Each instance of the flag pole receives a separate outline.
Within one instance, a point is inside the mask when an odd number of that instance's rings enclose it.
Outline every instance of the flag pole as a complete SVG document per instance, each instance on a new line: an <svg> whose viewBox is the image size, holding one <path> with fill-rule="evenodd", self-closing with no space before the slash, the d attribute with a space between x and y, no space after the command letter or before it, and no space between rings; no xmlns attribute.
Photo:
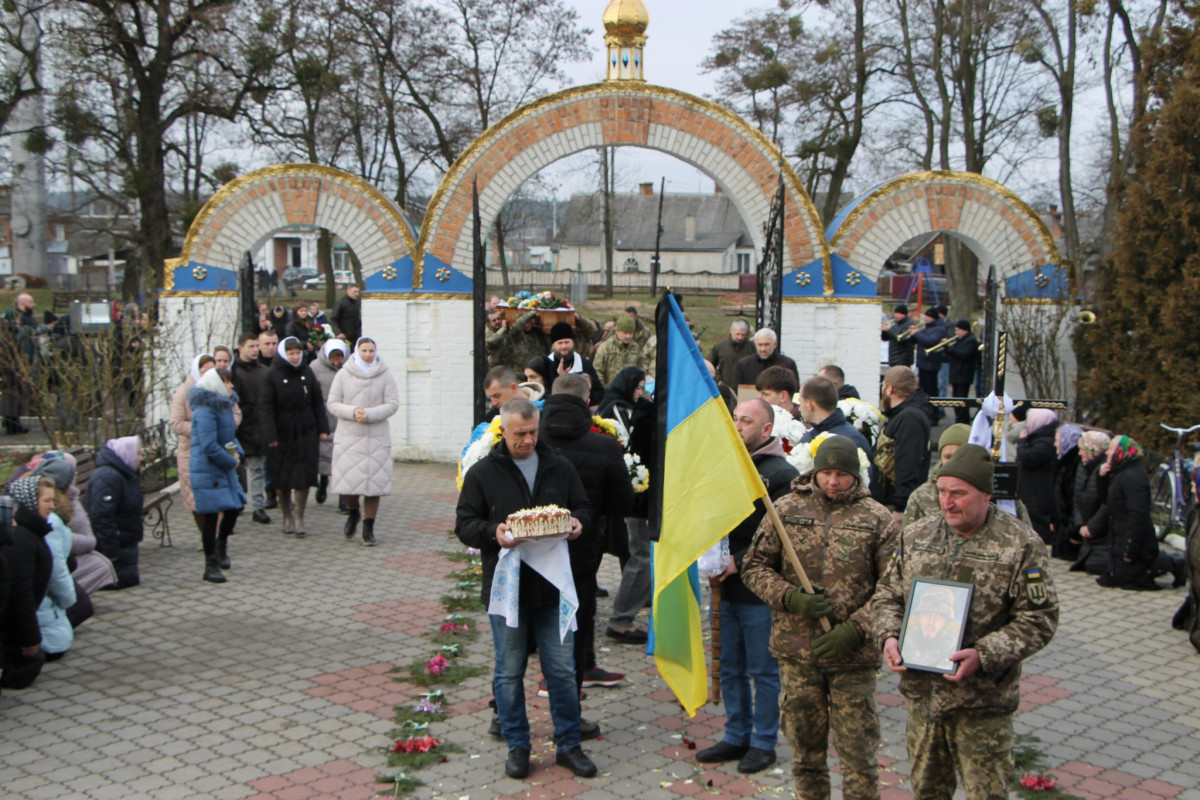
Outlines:
<svg viewBox="0 0 1200 800"><path fill-rule="evenodd" d="M770 518L783 546L786 556L799 577L803 591L809 594L816 593L785 530L777 511L768 493L762 497L767 513ZM823 616L819 618L824 631L829 632L832 628L828 618Z"/></svg>
<svg viewBox="0 0 1200 800"><path fill-rule="evenodd" d="M721 597L721 582L715 578L710 578L711 598L712 669L710 694L712 703L718 706L721 702L720 670L721 654L721 615L720 611Z"/></svg>

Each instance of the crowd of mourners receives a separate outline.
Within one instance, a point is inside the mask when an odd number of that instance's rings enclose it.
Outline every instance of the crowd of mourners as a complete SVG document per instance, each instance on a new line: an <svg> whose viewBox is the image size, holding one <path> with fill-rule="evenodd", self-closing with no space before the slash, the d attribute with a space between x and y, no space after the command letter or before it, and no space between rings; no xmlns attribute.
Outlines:
<svg viewBox="0 0 1200 800"><path fill-rule="evenodd" d="M300 539L306 535L305 511L310 490L315 487L318 504L334 493L346 518L343 535L373 546L380 499L391 492L392 460L388 419L399 409L398 388L373 339L363 336L357 287L351 286L327 322L317 306L301 305L278 326L261 316L257 326L240 334L236 347L220 345L191 359L187 376L171 398L169 424L175 434L180 503L193 516L204 555L203 581L223 584L232 565L230 543L245 509L253 523L271 525L269 510L279 509L283 533ZM69 452L40 453L14 471L0 500L0 686L23 689L37 678L46 662L61 658L73 642L75 629L93 615L92 595L97 591L126 589L140 584L138 550L143 537L143 492L140 484L141 444L135 435L108 440L94 456L95 464L82 493L76 483L76 457Z"/></svg>

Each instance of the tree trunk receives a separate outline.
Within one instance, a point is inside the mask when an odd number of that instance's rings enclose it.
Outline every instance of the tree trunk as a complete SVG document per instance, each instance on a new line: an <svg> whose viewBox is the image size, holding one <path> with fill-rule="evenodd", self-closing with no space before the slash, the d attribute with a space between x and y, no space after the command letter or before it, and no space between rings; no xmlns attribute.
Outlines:
<svg viewBox="0 0 1200 800"><path fill-rule="evenodd" d="M601 160L601 178L603 197L603 238L605 280L604 297L609 300L613 295L614 237L613 224L611 214L612 177L609 162L610 149L603 146L600 150Z"/></svg>
<svg viewBox="0 0 1200 800"><path fill-rule="evenodd" d="M951 315L955 318L970 318L978 308L977 275L978 260L974 253L955 237L947 236L944 249L946 260L945 266L949 287L949 299L943 298L943 302L947 302L951 309Z"/></svg>
<svg viewBox="0 0 1200 800"><path fill-rule="evenodd" d="M337 287L334 276L334 266L332 260L332 234L328 229L320 228L317 247L318 266L325 276L326 282L324 307L332 310L337 298Z"/></svg>

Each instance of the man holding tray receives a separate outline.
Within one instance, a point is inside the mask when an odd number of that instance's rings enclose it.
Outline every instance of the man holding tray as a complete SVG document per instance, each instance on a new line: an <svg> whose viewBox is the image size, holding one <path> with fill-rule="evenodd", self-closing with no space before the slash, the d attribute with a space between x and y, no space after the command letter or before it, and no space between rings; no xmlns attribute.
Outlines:
<svg viewBox="0 0 1200 800"><path fill-rule="evenodd" d="M500 408L502 440L466 473L456 512L456 535L465 545L480 549L483 563L482 600L488 606L495 653L493 687L502 733L510 748L504 772L511 778L524 778L530 773L530 730L525 706L524 681L531 636L536 643L549 694L557 753L555 761L581 777L594 777L597 768L580 747L580 707L573 652L577 600L565 541L521 540L511 537L507 518L516 511L554 505L571 511L569 539L577 538L592 516L587 496L573 465L544 443L538 443L539 412L526 398L513 398Z"/></svg>
<svg viewBox="0 0 1200 800"><path fill-rule="evenodd" d="M993 466L987 449L966 443L942 466L938 479L940 514L929 515L903 530L892 564L872 599L873 625L887 667L902 674L900 689L909 702L907 744L914 798L950 798L960 774L967 800L999 800L1007 797L1013 771L1013 714L1018 708L1021 662L1045 646L1054 634L1058 619L1057 595L1048 575L1046 548L1031 527L991 505ZM972 591L960 648L948 656L957 668L950 674L917 668L915 652L904 645L912 663L905 665L900 638L906 606L911 601L912 585L917 580L956 584Z"/></svg>

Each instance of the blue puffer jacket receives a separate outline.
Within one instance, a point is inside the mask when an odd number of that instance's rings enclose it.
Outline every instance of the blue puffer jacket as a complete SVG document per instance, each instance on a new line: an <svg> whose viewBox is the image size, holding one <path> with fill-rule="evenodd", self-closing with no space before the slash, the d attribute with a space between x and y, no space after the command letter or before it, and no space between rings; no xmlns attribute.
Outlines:
<svg viewBox="0 0 1200 800"><path fill-rule="evenodd" d="M243 508L247 500L236 475L237 459L227 451L226 444L233 442L239 455L244 451L236 439L236 425L232 409L237 403L236 394L225 397L214 392L197 386L188 390L188 399L192 414L190 465L191 480L196 513L205 514Z"/></svg>
<svg viewBox="0 0 1200 800"><path fill-rule="evenodd" d="M87 486L85 505L97 543L97 550L114 562L118 575L117 587L122 588L139 584L138 545L143 539L143 519L142 514L143 494L136 470L127 464L106 444L95 457L96 468Z"/></svg>
<svg viewBox="0 0 1200 800"><path fill-rule="evenodd" d="M48 519L51 529L44 539L52 556L51 575L46 594L37 610L37 618L42 635L41 648L49 654L66 653L73 641L73 629L65 610L76 603L77 597L75 585L67 565L67 561L73 542L72 532L56 513L51 513Z"/></svg>

